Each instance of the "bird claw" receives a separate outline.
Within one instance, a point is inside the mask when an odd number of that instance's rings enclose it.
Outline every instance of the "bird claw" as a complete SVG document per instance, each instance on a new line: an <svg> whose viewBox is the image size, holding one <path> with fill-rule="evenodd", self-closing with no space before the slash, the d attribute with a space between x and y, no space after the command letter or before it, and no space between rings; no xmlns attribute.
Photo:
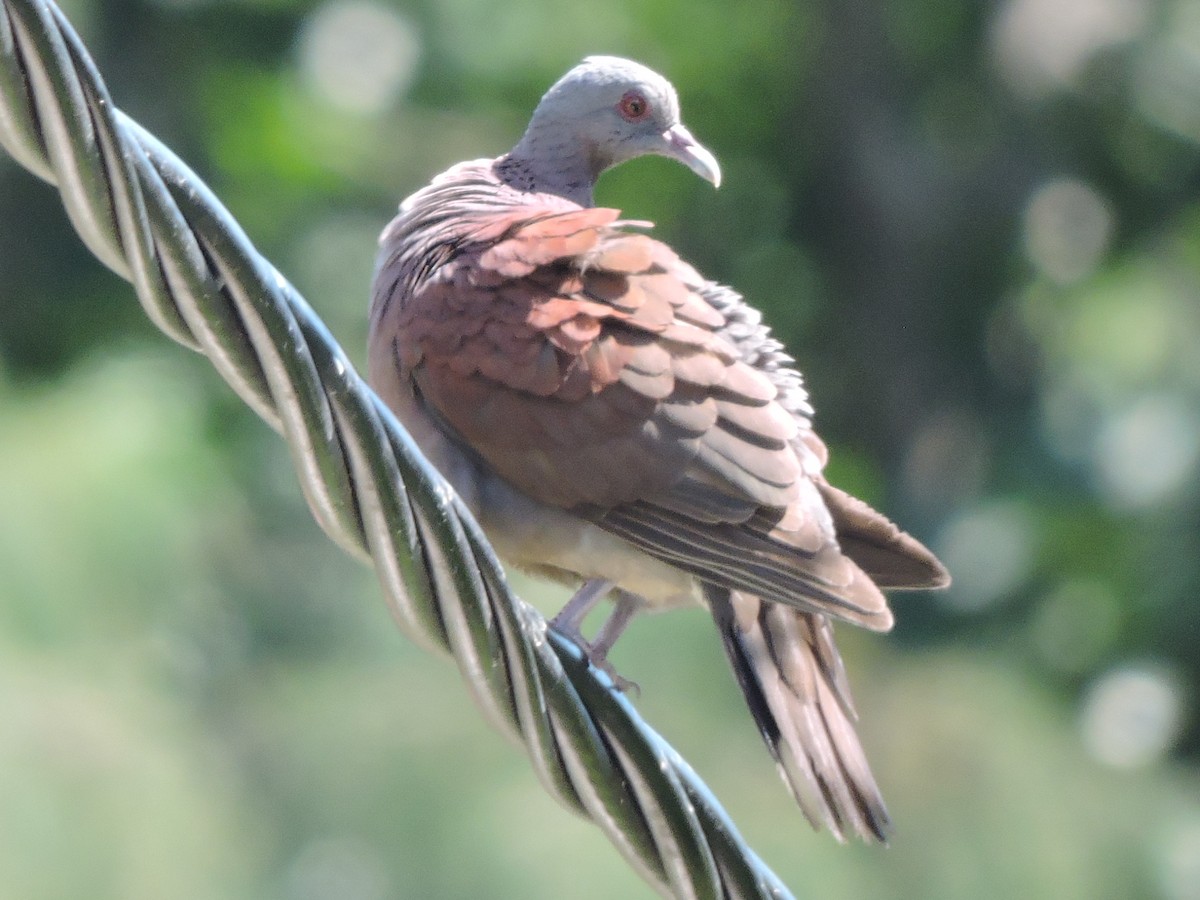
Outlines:
<svg viewBox="0 0 1200 900"><path fill-rule="evenodd" d="M641 691L640 685L636 682L620 675L610 661L605 657L595 653L591 647L585 643L584 648L586 657L591 665L606 674L612 682L617 691L623 694L628 693L632 690L634 696L640 699Z"/></svg>
<svg viewBox="0 0 1200 900"><path fill-rule="evenodd" d="M560 633L574 642L582 651L585 659L589 665L606 674L617 691L624 694L632 690L635 696L640 698L641 689L638 683L622 676L617 672L615 667L607 658L606 651L602 648L597 648L583 636L579 630L559 623L556 619L552 619L550 624Z"/></svg>
<svg viewBox="0 0 1200 900"><path fill-rule="evenodd" d="M612 581L605 579L588 579L549 624L560 633L569 638L581 648L588 663L608 675L615 688L623 694L632 690L640 698L640 685L618 674L607 655L632 618L644 605L644 599L627 591L616 588L617 602L612 613L598 632L594 641L590 641L582 635L582 624L589 611L607 594L615 589Z"/></svg>

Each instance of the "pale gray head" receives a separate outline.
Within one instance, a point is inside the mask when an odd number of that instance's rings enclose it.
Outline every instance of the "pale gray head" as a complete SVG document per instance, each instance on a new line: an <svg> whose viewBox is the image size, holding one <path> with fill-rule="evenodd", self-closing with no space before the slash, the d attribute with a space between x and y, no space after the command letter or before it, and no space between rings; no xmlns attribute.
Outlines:
<svg viewBox="0 0 1200 900"><path fill-rule="evenodd" d="M589 205L594 182L604 170L641 155L654 154L676 159L716 186L721 182L720 167L711 153L697 142L680 121L679 104L675 89L665 78L641 64L617 57L591 56L569 71L542 98L521 141L500 163L500 172L508 182L523 189L551 191Z"/></svg>

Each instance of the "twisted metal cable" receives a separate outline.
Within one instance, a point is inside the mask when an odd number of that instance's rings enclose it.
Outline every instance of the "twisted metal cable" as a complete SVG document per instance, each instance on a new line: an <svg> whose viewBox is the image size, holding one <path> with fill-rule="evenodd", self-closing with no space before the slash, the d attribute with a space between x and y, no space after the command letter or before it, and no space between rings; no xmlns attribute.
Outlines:
<svg viewBox="0 0 1200 900"><path fill-rule="evenodd" d="M147 316L173 340L205 354L237 394L287 441L307 501L320 527L347 552L374 563L393 615L406 635L429 649L453 656L475 700L492 724L525 747L545 788L569 808L594 820L638 874L664 895L686 898L786 898L792 895L740 838L726 814L691 768L582 657L576 646L548 629L542 615L510 593L501 567L475 521L376 395L365 385L325 326L291 285L256 250L217 197L172 152L114 106L88 53L62 13L48 0L4 0L0 10L0 142L21 165L59 188L69 218L89 249L110 269L133 284Z"/></svg>

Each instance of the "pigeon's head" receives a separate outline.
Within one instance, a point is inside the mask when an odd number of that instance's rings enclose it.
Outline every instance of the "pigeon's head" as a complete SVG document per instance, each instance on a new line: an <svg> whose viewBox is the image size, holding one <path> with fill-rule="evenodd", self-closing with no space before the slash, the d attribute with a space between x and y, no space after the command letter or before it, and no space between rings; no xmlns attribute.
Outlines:
<svg viewBox="0 0 1200 900"><path fill-rule="evenodd" d="M651 154L674 158L717 187L722 177L716 158L694 139L680 121L679 104L675 89L665 78L643 65L615 56L591 56L569 71L545 93L532 118L526 139L534 138L542 150L584 158L593 180L604 170L636 157Z"/></svg>

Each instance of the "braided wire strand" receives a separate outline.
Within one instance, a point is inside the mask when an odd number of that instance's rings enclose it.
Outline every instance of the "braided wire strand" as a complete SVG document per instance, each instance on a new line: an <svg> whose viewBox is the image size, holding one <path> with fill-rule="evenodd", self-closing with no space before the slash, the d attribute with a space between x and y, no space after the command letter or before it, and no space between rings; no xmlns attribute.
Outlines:
<svg viewBox="0 0 1200 900"><path fill-rule="evenodd" d="M254 248L242 229L203 182L165 146L114 106L86 49L61 12L47 0L4 0L0 8L0 143L19 164L59 188L68 217L89 249L110 269L132 283L147 315L170 338L205 355L243 401L286 440L306 499L318 524L344 551L374 564L390 609L403 633L429 650L453 656L475 701L493 726L526 748L544 788L570 809L593 820L633 868L661 894L683 898L787 898L791 893L744 842L722 808L692 769L583 658L577 646L548 630L544 617L511 593L500 565L476 522L382 402L365 384L325 326L295 289Z"/></svg>

